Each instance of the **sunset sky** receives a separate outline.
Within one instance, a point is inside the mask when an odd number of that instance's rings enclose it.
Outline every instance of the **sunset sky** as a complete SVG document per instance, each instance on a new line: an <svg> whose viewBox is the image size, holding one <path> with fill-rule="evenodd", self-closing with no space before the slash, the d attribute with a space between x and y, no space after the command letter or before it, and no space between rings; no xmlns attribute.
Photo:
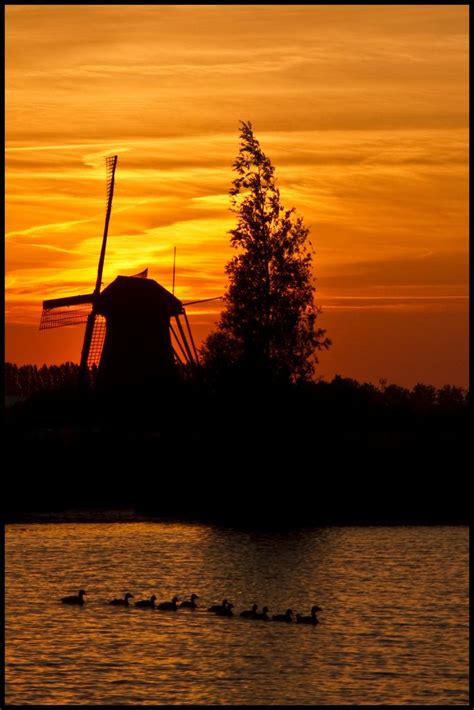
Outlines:
<svg viewBox="0 0 474 710"><path fill-rule="evenodd" d="M105 156L118 153L115 194L104 273L106 285L119 274L131 275L149 267L149 276L171 289L173 246L177 247L176 295L185 301L222 295L226 287L225 265L232 255L228 231L235 223L228 196L239 139L239 120L250 120L262 147L275 166L284 206L294 207L310 228L315 254L316 302L324 309L319 321L334 345L320 356L319 375L329 380L336 374L376 383L382 378L409 387L417 383L468 385L468 6L129 5L7 6L6 15L6 360L19 364L79 361L83 327L38 332L42 299L92 292L95 281L105 210ZM187 309L198 342L211 330L221 307L220 301Z"/></svg>

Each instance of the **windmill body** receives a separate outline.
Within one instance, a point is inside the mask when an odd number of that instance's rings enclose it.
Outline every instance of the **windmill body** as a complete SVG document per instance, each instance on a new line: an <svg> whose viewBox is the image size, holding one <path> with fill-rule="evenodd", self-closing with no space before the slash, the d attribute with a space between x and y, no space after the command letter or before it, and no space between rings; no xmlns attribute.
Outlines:
<svg viewBox="0 0 474 710"><path fill-rule="evenodd" d="M152 279L118 276L101 294L97 304L97 313L106 319L106 331L97 376L97 384L100 389L110 389L124 384L133 386L155 384L164 378L171 378L176 375L176 362L171 339L170 324L171 317L178 317L183 311L182 303L168 291Z"/></svg>

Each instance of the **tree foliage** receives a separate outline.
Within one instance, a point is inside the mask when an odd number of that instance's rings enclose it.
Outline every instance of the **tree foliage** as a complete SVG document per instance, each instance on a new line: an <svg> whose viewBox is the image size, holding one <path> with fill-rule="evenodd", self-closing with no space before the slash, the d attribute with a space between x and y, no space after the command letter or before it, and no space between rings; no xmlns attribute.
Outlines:
<svg viewBox="0 0 474 710"><path fill-rule="evenodd" d="M239 153L233 165L236 176L229 192L233 211L237 214L237 226L231 230L231 245L239 251L226 266L229 284L225 299L225 306L216 330L208 337L203 349L204 362L213 370L236 367L248 375L256 375L260 380L283 381L310 380L318 361L316 351L330 347L331 341L325 335L325 330L315 326L320 309L315 306L312 270L312 248L308 239L309 231L293 208L287 209L282 205L272 163L262 150L250 122L241 122Z"/></svg>
<svg viewBox="0 0 474 710"><path fill-rule="evenodd" d="M5 395L12 396L28 397L34 393L61 388L70 388L76 386L79 370L79 365L69 362L59 365L43 365L39 368L35 365L25 365L17 366L16 364L7 362L5 365Z"/></svg>

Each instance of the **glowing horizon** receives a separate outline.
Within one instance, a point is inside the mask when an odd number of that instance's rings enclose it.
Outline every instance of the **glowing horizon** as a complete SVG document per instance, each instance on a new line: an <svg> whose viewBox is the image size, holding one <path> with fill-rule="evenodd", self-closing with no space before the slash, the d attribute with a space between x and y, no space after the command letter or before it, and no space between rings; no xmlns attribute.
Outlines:
<svg viewBox="0 0 474 710"><path fill-rule="evenodd" d="M335 345L320 356L319 376L332 377L335 373L376 382L382 377L398 383L468 384L468 8L458 6L6 6L6 359L17 362L50 363L79 358L80 329L69 328L38 334L43 299L91 292L95 279L105 211L105 155L118 154L115 192L104 273L105 285L120 273L130 275L149 267L149 276L171 289L173 246L177 247L176 296L185 301L222 295L226 288L225 265L232 255L228 231L235 223L228 196L238 145L238 121L250 119L262 148L275 166L283 204L304 218L315 246L316 303L324 308L320 321ZM211 330L221 307L219 301L188 308L198 342Z"/></svg>

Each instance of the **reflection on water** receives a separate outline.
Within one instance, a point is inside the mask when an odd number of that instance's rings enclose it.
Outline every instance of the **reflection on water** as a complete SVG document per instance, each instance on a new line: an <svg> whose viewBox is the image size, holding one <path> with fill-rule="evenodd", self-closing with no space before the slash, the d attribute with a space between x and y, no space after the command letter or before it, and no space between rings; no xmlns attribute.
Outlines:
<svg viewBox="0 0 474 710"><path fill-rule="evenodd" d="M90 524L8 525L6 531L6 700L12 704L444 704L468 703L468 528L325 528L281 534L252 534L196 525L147 523ZM212 603L219 603L224 597L233 602L237 612L254 604L268 605L272 614L288 609L307 614L314 603L324 607L317 627L214 617L204 610ZM174 613L107 606L107 601L130 590L138 600L156 593L158 602L197 593L200 609ZM87 591L85 607L66 607L57 602L65 594L76 594L81 587Z"/></svg>

